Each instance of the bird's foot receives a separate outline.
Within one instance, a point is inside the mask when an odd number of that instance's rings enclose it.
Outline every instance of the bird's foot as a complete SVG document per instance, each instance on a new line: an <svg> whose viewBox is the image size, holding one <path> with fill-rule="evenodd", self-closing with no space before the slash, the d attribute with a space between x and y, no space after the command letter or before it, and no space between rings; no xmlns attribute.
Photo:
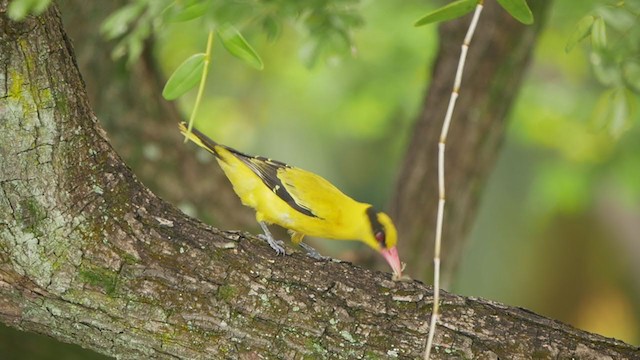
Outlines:
<svg viewBox="0 0 640 360"><path fill-rule="evenodd" d="M322 260L324 261L331 260L331 258L322 255L316 250L312 247L306 243L300 242L299 245L301 247L307 252L307 256L317 260Z"/></svg>
<svg viewBox="0 0 640 360"><path fill-rule="evenodd" d="M263 240L267 241L271 248L275 251L277 255L283 255L285 254L284 243L283 241L274 239L272 236L270 236L263 234L259 234L258 237L259 238Z"/></svg>

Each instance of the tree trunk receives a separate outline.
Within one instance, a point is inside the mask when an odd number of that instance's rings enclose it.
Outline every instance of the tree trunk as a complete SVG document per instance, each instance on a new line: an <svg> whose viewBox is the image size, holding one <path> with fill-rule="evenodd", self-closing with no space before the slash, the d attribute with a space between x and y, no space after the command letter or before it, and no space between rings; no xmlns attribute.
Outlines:
<svg viewBox="0 0 640 360"><path fill-rule="evenodd" d="M315 261L296 251L278 258L267 244L246 234L217 230L188 217L144 187L111 148L90 107L68 37L64 33L57 9L53 6L43 15L17 24L6 17L7 0L0 2L0 90L0 321L19 329L44 334L119 358L178 358L201 359L236 358L336 359L357 358L418 358L423 349L431 303L430 289L418 282L392 282L388 274L364 270L347 263ZM631 359L638 356L638 349L615 340L584 332L529 312L483 300L444 294L442 324L437 331L435 358L532 358Z"/></svg>
<svg viewBox="0 0 640 360"><path fill-rule="evenodd" d="M447 142L445 163L446 203L442 250L442 279L445 284L449 283L459 261L475 216L482 189L495 162L503 140L508 112L515 98L551 0L529 1L536 23L527 27L516 21L494 1L487 1L475 34L470 46L461 88ZM391 204L391 213L398 225L400 254L412 266L408 269L411 275L419 279L430 279L432 271L433 246L438 198L437 169L438 143L444 117L451 93L462 42L470 22L470 16L444 23L439 28L440 47L432 73L432 79L424 103L422 112L414 128L405 159L397 181L394 199Z"/></svg>

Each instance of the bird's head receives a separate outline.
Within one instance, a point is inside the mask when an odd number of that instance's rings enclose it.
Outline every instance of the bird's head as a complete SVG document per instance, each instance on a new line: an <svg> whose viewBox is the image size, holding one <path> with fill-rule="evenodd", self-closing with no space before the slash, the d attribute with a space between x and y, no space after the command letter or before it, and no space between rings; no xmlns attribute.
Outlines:
<svg viewBox="0 0 640 360"><path fill-rule="evenodd" d="M365 210L369 225L363 240L365 243L380 253L390 265L396 278L401 278L402 268L399 258L396 246L397 240L397 231L391 219L387 214L378 211L370 206Z"/></svg>

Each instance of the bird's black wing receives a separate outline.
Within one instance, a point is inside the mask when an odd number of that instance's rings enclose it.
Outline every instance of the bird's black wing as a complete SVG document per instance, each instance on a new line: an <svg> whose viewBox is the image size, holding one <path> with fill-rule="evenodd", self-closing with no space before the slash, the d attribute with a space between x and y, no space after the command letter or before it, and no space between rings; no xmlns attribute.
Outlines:
<svg viewBox="0 0 640 360"><path fill-rule="evenodd" d="M297 211L307 216L314 217L319 217L313 213L312 210L296 202L293 196L287 190L278 176L278 171L281 169L291 168L290 166L284 163L274 160L258 156L249 156L229 148L227 148L239 159L249 167L254 173L260 177L264 184L276 194L280 198L286 202L290 206Z"/></svg>

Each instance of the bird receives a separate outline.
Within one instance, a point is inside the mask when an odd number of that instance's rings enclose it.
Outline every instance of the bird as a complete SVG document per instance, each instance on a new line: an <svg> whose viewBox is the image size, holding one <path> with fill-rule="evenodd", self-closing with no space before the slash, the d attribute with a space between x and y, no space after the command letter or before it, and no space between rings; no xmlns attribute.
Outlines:
<svg viewBox="0 0 640 360"><path fill-rule="evenodd" d="M354 200L345 194L327 180L311 172L266 157L248 155L232 148L218 143L208 137L194 127L189 130L186 123L180 122L179 131L188 139L213 154L243 205L248 206L256 211L256 219L264 233L261 237L274 249L277 255L285 253L280 241L275 240L269 230L268 225L275 224L288 230L292 242L305 248L313 255L313 248L301 242L305 236L337 240L359 240L381 254L390 266L396 279L402 277L402 269L396 245L397 241L397 230L391 218L386 214L375 209L372 205Z"/></svg>

